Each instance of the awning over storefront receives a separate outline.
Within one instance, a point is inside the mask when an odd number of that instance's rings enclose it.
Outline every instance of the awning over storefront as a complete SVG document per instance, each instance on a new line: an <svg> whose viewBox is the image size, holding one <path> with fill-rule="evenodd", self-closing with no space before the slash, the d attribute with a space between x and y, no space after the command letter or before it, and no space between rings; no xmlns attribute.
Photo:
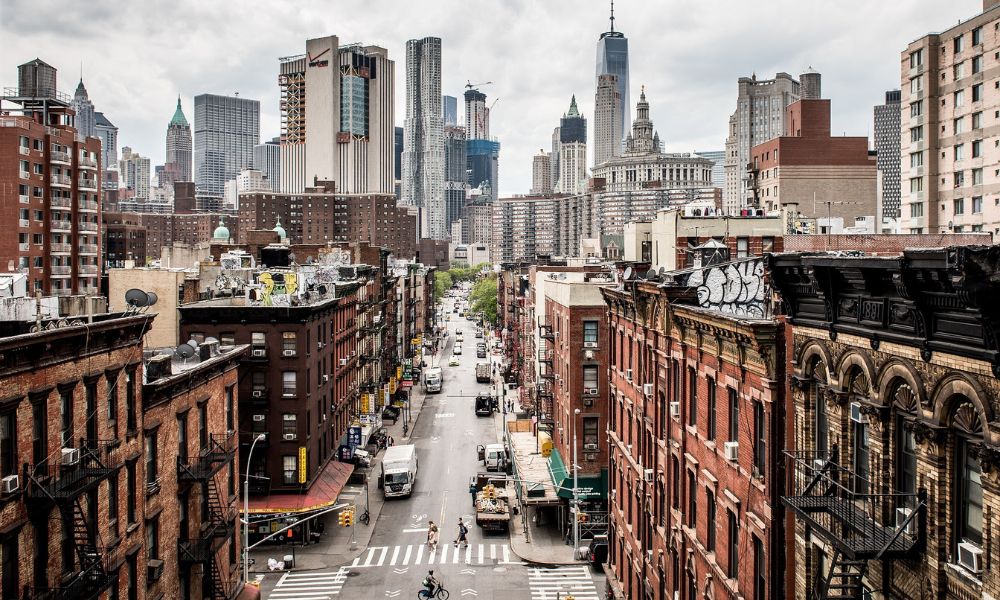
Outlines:
<svg viewBox="0 0 1000 600"><path fill-rule="evenodd" d="M330 461L322 472L316 479L307 492L300 494L274 494L264 497L256 497L249 500L249 514L292 514L309 512L319 510L333 506L354 470L353 464L336 461Z"/></svg>
<svg viewBox="0 0 1000 600"><path fill-rule="evenodd" d="M553 482L557 488L557 493L559 497L570 499L573 497L574 478L570 468L564 462L558 450L553 447L549 460L549 472ZM578 496L580 500L607 500L607 471L603 469L600 474L582 474L578 476Z"/></svg>

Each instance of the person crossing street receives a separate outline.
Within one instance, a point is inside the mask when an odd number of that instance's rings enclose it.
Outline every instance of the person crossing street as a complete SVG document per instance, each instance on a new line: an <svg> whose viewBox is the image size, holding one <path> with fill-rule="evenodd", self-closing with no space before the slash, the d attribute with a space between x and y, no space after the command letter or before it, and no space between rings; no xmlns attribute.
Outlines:
<svg viewBox="0 0 1000 600"><path fill-rule="evenodd" d="M454 543L457 547L462 544L469 545L468 538L467 540L468 529L463 521L463 520L460 516L458 524L458 536Z"/></svg>

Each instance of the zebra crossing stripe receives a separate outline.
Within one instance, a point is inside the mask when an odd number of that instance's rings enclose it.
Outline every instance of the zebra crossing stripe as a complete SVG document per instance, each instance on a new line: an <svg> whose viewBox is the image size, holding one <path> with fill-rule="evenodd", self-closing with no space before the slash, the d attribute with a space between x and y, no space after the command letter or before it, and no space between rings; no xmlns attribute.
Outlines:
<svg viewBox="0 0 1000 600"><path fill-rule="evenodd" d="M407 545L402 564L403 566L407 566L409 563L410 558L411 554L411 546Z"/></svg>
<svg viewBox="0 0 1000 600"><path fill-rule="evenodd" d="M426 544L387 546L375 546L368 548L366 552L354 559L349 568L367 568L427 565L492 564L520 565L525 563L512 554L509 546L502 544L482 544L461 546L445 543L427 551ZM327 577L333 577L332 573Z"/></svg>
<svg viewBox="0 0 1000 600"><path fill-rule="evenodd" d="M396 563L400 548L399 546L395 546L393 550L392 556L390 562L390 566L396 566ZM409 547L408 545L407 548Z"/></svg>

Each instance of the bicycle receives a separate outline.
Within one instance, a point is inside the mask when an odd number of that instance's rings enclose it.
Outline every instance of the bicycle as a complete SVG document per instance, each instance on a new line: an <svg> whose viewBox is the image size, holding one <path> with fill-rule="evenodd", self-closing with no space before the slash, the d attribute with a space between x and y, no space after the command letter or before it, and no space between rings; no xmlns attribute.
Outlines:
<svg viewBox="0 0 1000 600"><path fill-rule="evenodd" d="M359 515L358 520L366 525L366 526L370 524L370 515L367 509Z"/></svg>
<svg viewBox="0 0 1000 600"><path fill-rule="evenodd" d="M448 600L450 593L443 586L439 585L436 590L433 594L429 594L426 590L419 590L417 594L417 598L422 599L439 598L442 600Z"/></svg>

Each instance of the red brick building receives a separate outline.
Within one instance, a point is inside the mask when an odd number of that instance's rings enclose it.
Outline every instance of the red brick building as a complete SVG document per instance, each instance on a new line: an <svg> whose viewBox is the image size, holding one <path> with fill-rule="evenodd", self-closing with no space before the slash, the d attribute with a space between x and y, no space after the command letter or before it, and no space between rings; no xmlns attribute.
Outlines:
<svg viewBox="0 0 1000 600"><path fill-rule="evenodd" d="M40 291L47 295L92 294L97 293L101 254L99 191L101 187L101 141L94 136L78 142L70 99L56 90L56 69L37 59L18 67L20 88L0 94L0 214L7 225L0 234L0 263L6 271L26 270L30 292Z"/></svg>
<svg viewBox="0 0 1000 600"><path fill-rule="evenodd" d="M139 214L131 213L123 213L104 211L102 215L103 228L102 229L104 258L103 263L105 269L125 267L125 261L132 261L137 265L145 265L148 256L146 239L147 229L140 222Z"/></svg>
<svg viewBox="0 0 1000 600"><path fill-rule="evenodd" d="M785 384L783 327L773 320L746 318L699 306L693 289L635 280L620 290L603 288L609 312L609 360L610 526L609 579L616 598L686 599L743 597L760 600L784 598L791 573L785 571L783 510L779 500L784 487L776 456L784 446L783 408Z"/></svg>

